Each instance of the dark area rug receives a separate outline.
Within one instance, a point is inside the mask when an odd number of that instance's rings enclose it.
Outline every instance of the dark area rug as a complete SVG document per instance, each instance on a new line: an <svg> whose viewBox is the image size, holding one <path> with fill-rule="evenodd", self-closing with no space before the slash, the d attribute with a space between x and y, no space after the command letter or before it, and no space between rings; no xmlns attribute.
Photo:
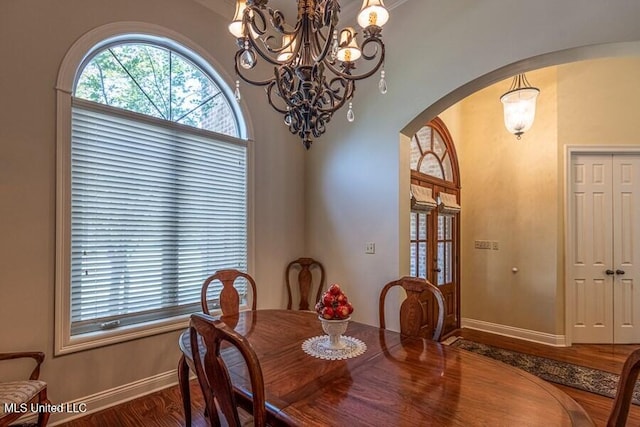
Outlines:
<svg viewBox="0 0 640 427"><path fill-rule="evenodd" d="M499 348L459 338L448 345L492 358L530 373L547 381L594 393L611 398L615 397L619 376L608 372L542 357ZM632 401L635 405L640 405L640 383L636 383Z"/></svg>

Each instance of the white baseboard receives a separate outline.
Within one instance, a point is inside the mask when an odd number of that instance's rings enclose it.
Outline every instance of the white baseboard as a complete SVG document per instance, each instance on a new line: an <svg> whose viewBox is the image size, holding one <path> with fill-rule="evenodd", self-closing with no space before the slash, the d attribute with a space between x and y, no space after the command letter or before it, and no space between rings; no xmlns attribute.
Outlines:
<svg viewBox="0 0 640 427"><path fill-rule="evenodd" d="M177 369L166 372L91 395L64 404L67 408L82 408L86 407L86 412L72 412L52 413L50 419L49 425L52 427L87 415L142 396L174 385L178 383Z"/></svg>
<svg viewBox="0 0 640 427"><path fill-rule="evenodd" d="M557 335L535 331L497 324L484 321L466 318L461 318L461 327L478 330L491 333L510 337L557 347L567 347L565 335Z"/></svg>

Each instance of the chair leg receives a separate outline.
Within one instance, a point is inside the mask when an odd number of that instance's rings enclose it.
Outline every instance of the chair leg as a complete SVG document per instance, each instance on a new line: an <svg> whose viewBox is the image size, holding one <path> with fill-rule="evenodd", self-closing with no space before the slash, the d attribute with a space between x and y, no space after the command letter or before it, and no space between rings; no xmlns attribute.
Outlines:
<svg viewBox="0 0 640 427"><path fill-rule="evenodd" d="M178 367L178 372L179 382L183 403L184 412L185 418L185 427L191 427L192 424L190 395L189 374L189 367L183 354L180 359Z"/></svg>
<svg viewBox="0 0 640 427"><path fill-rule="evenodd" d="M38 415L38 419L37 424L38 427L46 427L50 416L50 413L47 411L40 411ZM39 404L47 407L52 403L47 399L46 387L39 393Z"/></svg>

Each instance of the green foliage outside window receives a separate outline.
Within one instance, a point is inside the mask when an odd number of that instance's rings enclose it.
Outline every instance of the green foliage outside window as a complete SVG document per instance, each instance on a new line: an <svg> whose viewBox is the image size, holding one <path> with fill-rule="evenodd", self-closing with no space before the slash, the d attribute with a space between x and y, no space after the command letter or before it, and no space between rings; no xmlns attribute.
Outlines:
<svg viewBox="0 0 640 427"><path fill-rule="evenodd" d="M82 72L76 86L75 93L76 97L174 122L233 136L237 136L238 132L233 112L218 86L198 67L175 52L159 46L137 43L126 43L106 48L91 58Z"/></svg>

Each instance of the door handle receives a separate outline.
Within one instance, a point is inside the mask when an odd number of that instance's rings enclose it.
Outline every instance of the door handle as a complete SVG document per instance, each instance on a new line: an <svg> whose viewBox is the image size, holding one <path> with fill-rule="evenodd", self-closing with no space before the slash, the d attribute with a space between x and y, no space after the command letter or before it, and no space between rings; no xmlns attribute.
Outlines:
<svg viewBox="0 0 640 427"><path fill-rule="evenodd" d="M441 269L439 268L434 268L433 271L437 273L440 273L441 271Z"/></svg>
<svg viewBox="0 0 640 427"><path fill-rule="evenodd" d="M625 271L623 270L617 269L615 272L615 274L620 275L624 275L625 273Z"/></svg>
<svg viewBox="0 0 640 427"><path fill-rule="evenodd" d="M608 269L605 271L606 275L612 275L616 273L612 270Z"/></svg>

